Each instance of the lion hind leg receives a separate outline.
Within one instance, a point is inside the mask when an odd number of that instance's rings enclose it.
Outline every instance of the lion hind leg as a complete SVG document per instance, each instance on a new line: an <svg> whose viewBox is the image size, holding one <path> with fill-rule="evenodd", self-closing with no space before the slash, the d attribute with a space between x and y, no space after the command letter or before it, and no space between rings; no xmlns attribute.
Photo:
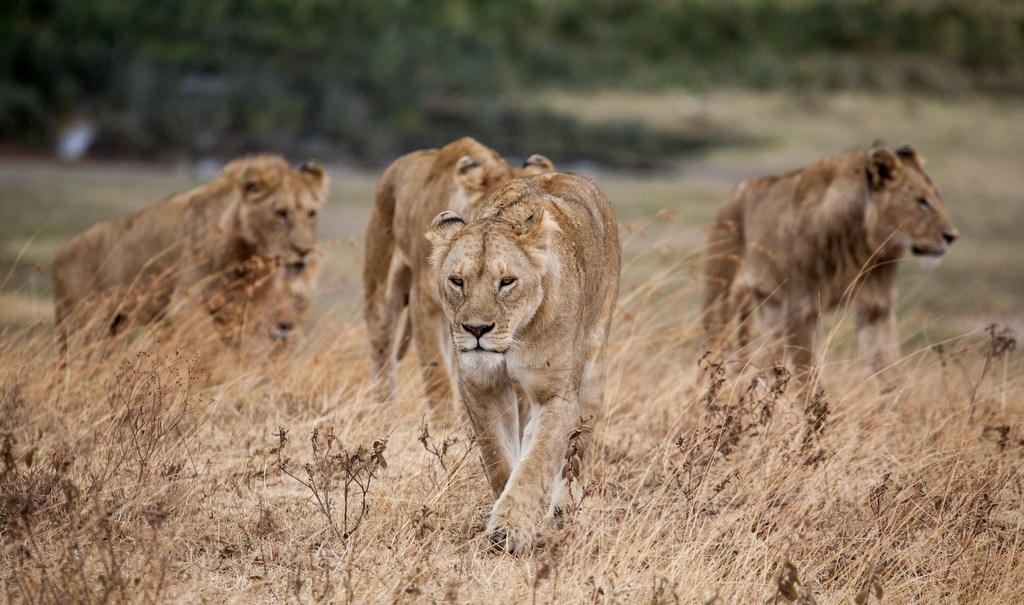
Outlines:
<svg viewBox="0 0 1024 605"><path fill-rule="evenodd" d="M395 340L403 308L407 306L412 279L411 269L397 254L393 259L386 278L385 288L377 288L365 300L364 313L370 344L371 373L374 383L375 398L380 403L397 403L397 371L396 367L398 358L395 345Z"/></svg>

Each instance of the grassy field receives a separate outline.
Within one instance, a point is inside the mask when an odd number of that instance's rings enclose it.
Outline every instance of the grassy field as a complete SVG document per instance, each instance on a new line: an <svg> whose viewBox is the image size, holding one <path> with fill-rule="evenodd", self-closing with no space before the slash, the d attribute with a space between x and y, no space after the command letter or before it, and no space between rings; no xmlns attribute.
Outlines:
<svg viewBox="0 0 1024 605"><path fill-rule="evenodd" d="M42 159L0 158L0 454L2 589L10 602L297 602L766 603L1019 603L1024 601L1024 366L1014 338L1024 330L1024 173L1024 103L986 100L722 93L576 96L550 91L531 101L590 120L629 117L667 129L724 125L753 143L720 149L660 174L627 174L579 164L610 197L620 220L624 254L620 306L613 328L605 414L598 420L583 512L564 528L548 530L538 551L516 559L489 551L483 529L491 500L468 425L424 433L415 355L401 364L399 406L381 408L369 396L364 330L360 316L362 239L377 174L336 167L322 231L325 264L321 290L304 339L291 350L267 355L197 353L143 331L106 343L58 371L47 263L61 243L83 228L202 182L192 169L122 163L59 165ZM901 268L900 309L903 385L881 395L858 356L849 317L824 321L823 393L805 400L774 370L726 377L698 363L697 318L703 231L729 188L745 177L790 169L876 139L916 144L963 235L940 268L928 272L910 261Z"/></svg>

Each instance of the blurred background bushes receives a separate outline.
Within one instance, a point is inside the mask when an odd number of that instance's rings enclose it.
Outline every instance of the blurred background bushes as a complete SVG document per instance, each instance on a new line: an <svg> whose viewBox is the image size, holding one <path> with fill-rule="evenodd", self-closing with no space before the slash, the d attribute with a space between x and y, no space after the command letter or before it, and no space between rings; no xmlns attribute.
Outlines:
<svg viewBox="0 0 1024 605"><path fill-rule="evenodd" d="M1024 92L1024 3L1008 0L468 0L180 0L173 2L126 2L122 0L6 0L0 4L0 143L21 148L51 148L62 126L83 118L96 125L95 153L146 157L230 155L254 149L376 163L413 148L437 145L469 133L508 153L544 152L560 158L586 157L618 164L642 164L661 154L677 154L721 141L727 132L662 133L631 123L586 124L521 102L531 91L735 87L817 89L868 89L949 95L976 92L1005 95Z"/></svg>

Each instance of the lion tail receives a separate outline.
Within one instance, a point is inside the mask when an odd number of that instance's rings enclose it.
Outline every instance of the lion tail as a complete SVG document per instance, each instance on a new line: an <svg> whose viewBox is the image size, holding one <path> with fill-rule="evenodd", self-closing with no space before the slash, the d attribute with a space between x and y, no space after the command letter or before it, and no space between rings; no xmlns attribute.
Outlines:
<svg viewBox="0 0 1024 605"><path fill-rule="evenodd" d="M370 215L365 238L365 254L363 272L364 293L366 304L365 312L369 313L373 304L381 300L387 288L387 272L391 264L396 245L393 227L395 218L396 198L393 182L394 164L384 172L379 181L376 192L375 203Z"/></svg>

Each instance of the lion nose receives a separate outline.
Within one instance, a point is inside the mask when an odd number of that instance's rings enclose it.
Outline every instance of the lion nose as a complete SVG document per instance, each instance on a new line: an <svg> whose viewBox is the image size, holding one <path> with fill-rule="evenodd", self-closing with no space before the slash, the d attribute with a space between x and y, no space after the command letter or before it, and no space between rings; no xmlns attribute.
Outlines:
<svg viewBox="0 0 1024 605"><path fill-rule="evenodd" d="M293 243L292 248L300 257L305 257L310 253L312 249L310 246L300 245L294 245Z"/></svg>
<svg viewBox="0 0 1024 605"><path fill-rule="evenodd" d="M492 323L488 325L473 325L463 324L462 326L464 330L474 335L478 339L483 335L491 331L496 326Z"/></svg>
<svg viewBox="0 0 1024 605"><path fill-rule="evenodd" d="M954 231L948 231L943 233L943 238L947 244L952 244L959 237L958 232Z"/></svg>
<svg viewBox="0 0 1024 605"><path fill-rule="evenodd" d="M294 324L289 322L278 322L276 328L271 334L271 340L276 341L283 341L287 339L290 333L294 329Z"/></svg>

